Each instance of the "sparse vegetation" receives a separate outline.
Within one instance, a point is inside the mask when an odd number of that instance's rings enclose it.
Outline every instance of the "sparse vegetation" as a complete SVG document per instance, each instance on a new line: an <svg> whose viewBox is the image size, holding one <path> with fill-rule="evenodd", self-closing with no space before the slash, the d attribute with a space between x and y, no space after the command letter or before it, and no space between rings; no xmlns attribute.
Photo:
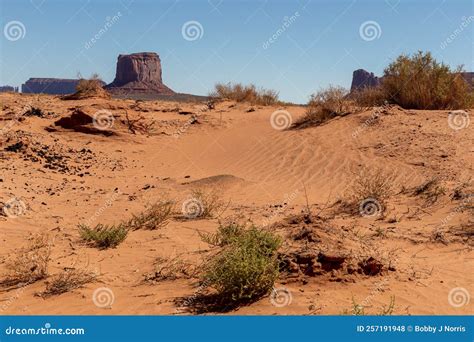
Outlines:
<svg viewBox="0 0 474 342"><path fill-rule="evenodd" d="M26 247L22 248L17 252L19 253L5 264L8 272L5 277L0 283L0 285L7 286L12 286L20 284L30 284L47 277L48 273L48 263L50 259L51 249L49 238L46 234L35 234L30 238Z"/></svg>
<svg viewBox="0 0 474 342"><path fill-rule="evenodd" d="M134 119L130 118L130 117L127 110L125 113L126 114L125 123L129 132L133 134L141 133L149 136L153 134L154 130L155 121L153 120L150 122L146 122L145 118L141 115Z"/></svg>
<svg viewBox="0 0 474 342"><path fill-rule="evenodd" d="M245 226L235 223L224 224L220 224L216 233L201 233L200 236L203 241L213 246L217 246L222 247L227 245L233 242L237 238L241 236L245 231Z"/></svg>
<svg viewBox="0 0 474 342"><path fill-rule="evenodd" d="M376 106L380 106L384 105L387 101L387 95L384 89L380 87L366 87L355 91L350 94L350 97L358 107L363 109L372 107Z"/></svg>
<svg viewBox="0 0 474 342"><path fill-rule="evenodd" d="M58 274L53 276L52 279L47 281L46 286L46 290L39 294L43 297L48 297L68 292L81 287L86 284L94 281L96 278L95 274L84 270L74 269L67 269L62 272Z"/></svg>
<svg viewBox="0 0 474 342"><path fill-rule="evenodd" d="M307 105L307 109L305 115L294 124L293 127L298 129L321 125L323 123L337 116L343 116L349 114L351 110L350 103L347 99L348 92L345 88L337 86L330 86L326 89L324 89L312 95Z"/></svg>
<svg viewBox="0 0 474 342"><path fill-rule="evenodd" d="M422 197L427 205L431 205L437 202L440 196L446 194L446 189L442 186L437 178L433 178L426 181L420 185L416 187L413 191L413 195Z"/></svg>
<svg viewBox="0 0 474 342"><path fill-rule="evenodd" d="M217 83L214 90L209 95L211 98L233 100L237 102L247 102L256 105L265 105L263 106L278 104L278 94L276 91L262 88L258 89L254 84L247 85L243 85L239 83L234 84L230 83L225 84L221 83Z"/></svg>
<svg viewBox="0 0 474 342"><path fill-rule="evenodd" d="M137 214L133 214L131 219L124 223L127 229L135 230L140 229L154 230L163 227L167 225L174 212L175 204L173 201L167 200L162 200L164 201L159 201L147 206L145 210Z"/></svg>
<svg viewBox="0 0 474 342"><path fill-rule="evenodd" d="M279 274L279 264L276 253L281 244L281 239L273 234L253 226L249 228L220 228L219 242L226 241L226 245L206 263L205 270L201 281L217 291L218 300L227 305L232 306L253 301L268 293L272 289L273 285Z"/></svg>
<svg viewBox="0 0 474 342"><path fill-rule="evenodd" d="M459 109L468 108L473 102L473 96L472 91L467 83L459 73L463 71L461 67L453 70L448 66L442 63L437 62L429 52L425 53L420 51L411 56L405 55L401 55L385 69L382 87L389 101L398 104L404 108L417 109Z"/></svg>
<svg viewBox="0 0 474 342"><path fill-rule="evenodd" d="M145 275L145 281L150 282L158 282L168 280L175 280L181 278L188 278L192 276L194 272L193 265L183 260L178 257L170 258L171 259L159 257L155 262L155 270L151 273Z"/></svg>
<svg viewBox="0 0 474 342"><path fill-rule="evenodd" d="M98 74L94 73L89 79L84 79L80 74L78 75L79 81L76 87L76 92L73 94L64 96L63 99L68 100L76 100L94 97L110 98L109 94L103 87L103 82L100 78Z"/></svg>
<svg viewBox="0 0 474 342"><path fill-rule="evenodd" d="M78 226L80 237L85 241L99 248L103 249L110 248L114 248L124 241L127 236L129 230L125 224L121 223L117 225L109 225L97 224L93 229L87 225L83 224L79 224Z"/></svg>
<svg viewBox="0 0 474 342"><path fill-rule="evenodd" d="M216 190L212 190L208 191L201 189L194 189L191 194L193 201L189 202L192 204L190 210L192 211L191 216L195 218L210 218L220 214L226 209L227 205L222 199L220 195Z"/></svg>

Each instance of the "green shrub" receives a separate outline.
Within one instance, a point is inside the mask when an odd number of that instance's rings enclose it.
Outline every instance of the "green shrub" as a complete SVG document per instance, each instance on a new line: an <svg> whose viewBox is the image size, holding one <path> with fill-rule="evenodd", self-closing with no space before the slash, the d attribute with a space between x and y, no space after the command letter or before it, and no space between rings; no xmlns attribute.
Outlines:
<svg viewBox="0 0 474 342"><path fill-rule="evenodd" d="M108 225L98 224L93 228L91 228L87 225L83 224L79 224L78 228L81 238L85 241L94 245L99 248L113 248L117 246L124 241L129 231L127 227L122 223L116 225Z"/></svg>
<svg viewBox="0 0 474 342"><path fill-rule="evenodd" d="M217 83L213 92L209 93L210 97L216 98L223 99L233 100L237 102L248 102L252 104L261 105L272 105L278 103L278 93L273 90L263 88L259 89L253 84L247 85L243 85L239 83L235 84L227 83L228 84Z"/></svg>
<svg viewBox="0 0 474 342"><path fill-rule="evenodd" d="M438 63L429 52L424 53L420 51L411 56L405 55L401 55L385 69L382 86L387 95L388 100L397 104L404 108L419 109L461 109L469 107L472 103L472 92L469 86L460 73L463 69L460 67L453 71L449 66L442 63Z"/></svg>
<svg viewBox="0 0 474 342"><path fill-rule="evenodd" d="M213 234L211 233L204 233L200 235L202 240L207 243L214 246L218 246L222 247L229 244L242 235L245 231L245 227L238 224L232 223L225 225L220 225L217 232Z"/></svg>
<svg viewBox="0 0 474 342"><path fill-rule="evenodd" d="M348 92L345 88L337 86L329 86L329 87L318 92L312 95L307 105L306 114L293 125L294 128L304 128L313 126L317 126L337 116L342 116L350 113L350 103L347 98Z"/></svg>
<svg viewBox="0 0 474 342"><path fill-rule="evenodd" d="M224 303L231 305L235 305L255 300L269 292L278 276L279 264L276 253L281 244L280 238L271 233L255 227L247 229L233 227L228 229L222 228L223 236L228 237L226 244L209 262L202 277L203 283L217 291L218 298Z"/></svg>

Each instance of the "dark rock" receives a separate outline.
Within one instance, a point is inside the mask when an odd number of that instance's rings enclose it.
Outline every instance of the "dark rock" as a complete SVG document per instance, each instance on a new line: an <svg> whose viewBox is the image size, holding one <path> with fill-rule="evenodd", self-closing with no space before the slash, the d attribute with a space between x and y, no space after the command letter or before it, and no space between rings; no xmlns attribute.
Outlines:
<svg viewBox="0 0 474 342"><path fill-rule="evenodd" d="M151 94L172 95L176 93L162 83L162 71L160 58L156 53L150 52L144 52L142 53L136 53L128 55L119 55L117 60L116 73L114 81L105 87L112 94Z"/></svg>
<svg viewBox="0 0 474 342"><path fill-rule="evenodd" d="M369 72L363 69L358 69L353 72L353 75L351 87L351 92L353 91L360 90L364 88L368 88L375 87L379 85L380 85L381 80L382 79L374 75L374 73Z"/></svg>
<svg viewBox="0 0 474 342"><path fill-rule="evenodd" d="M376 275L382 272L383 268L383 264L374 258L370 257L358 263L361 270L365 275L369 275L371 276Z"/></svg>
<svg viewBox="0 0 474 342"><path fill-rule="evenodd" d="M23 84L21 88L23 93L34 93L38 94L40 93L56 95L64 95L73 93L76 91L76 87L80 79L68 79L46 78L31 78ZM106 84L102 82L102 86Z"/></svg>

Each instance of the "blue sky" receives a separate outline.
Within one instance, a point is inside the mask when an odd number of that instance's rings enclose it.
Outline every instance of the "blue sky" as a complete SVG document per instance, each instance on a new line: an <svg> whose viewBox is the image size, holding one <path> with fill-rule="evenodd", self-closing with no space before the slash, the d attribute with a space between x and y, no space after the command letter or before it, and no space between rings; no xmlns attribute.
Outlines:
<svg viewBox="0 0 474 342"><path fill-rule="evenodd" d="M474 70L473 52L474 20L473 2L469 0L356 0L248 1L212 0L176 1L144 0L98 1L76 0L0 0L0 21L3 34L0 38L0 85L19 85L31 77L75 78L79 71L84 77L96 72L108 83L114 79L116 58L120 54L147 51L158 52L162 61L164 83L178 92L206 95L216 82L234 82L251 83L279 91L281 99L301 103L306 101L311 93L330 84L349 87L353 70L361 68L380 74L388 63L401 53L412 53L418 50L430 50L439 59L452 66L464 64L466 70ZM183 25L191 21L198 22L197 36L183 34ZM6 32L8 24L15 21L22 23L19 36ZM88 48L84 46L98 33L100 38ZM108 20L113 22L107 30L100 34ZM446 38L453 37L446 45Z"/></svg>

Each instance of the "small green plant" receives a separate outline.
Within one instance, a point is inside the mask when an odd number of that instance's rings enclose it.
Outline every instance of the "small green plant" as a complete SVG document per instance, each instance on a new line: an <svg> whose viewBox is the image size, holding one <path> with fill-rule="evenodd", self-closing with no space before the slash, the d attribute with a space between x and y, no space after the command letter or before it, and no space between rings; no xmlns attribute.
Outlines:
<svg viewBox="0 0 474 342"><path fill-rule="evenodd" d="M363 305L357 303L354 297L352 297L352 305L351 310L345 309L343 310L343 314L346 315L365 315L365 309Z"/></svg>
<svg viewBox="0 0 474 342"><path fill-rule="evenodd" d="M52 279L47 281L46 286L46 290L39 294L43 297L48 297L68 292L81 287L86 284L91 282L95 280L96 278L95 274L84 270L74 269L67 269L62 272L52 277Z"/></svg>
<svg viewBox="0 0 474 342"><path fill-rule="evenodd" d="M194 189L191 193L192 199L185 202L185 204L183 207L183 213L186 217L193 218L210 218L220 214L227 208L226 203L222 200L221 196L218 192L214 190L208 191L201 189Z"/></svg>
<svg viewBox="0 0 474 342"><path fill-rule="evenodd" d="M279 263L277 257L277 251L281 244L281 239L273 234L253 226L236 235L231 234L232 238L228 239L228 244L218 253L206 263L205 271L202 277L202 282L208 286L216 290L219 300L228 305L236 305L255 300L268 293L272 288L279 273ZM235 227L224 231L236 231Z"/></svg>
<svg viewBox="0 0 474 342"><path fill-rule="evenodd" d="M221 83L217 83L214 90L209 95L211 98L233 100L237 102L248 102L255 105L265 105L263 106L278 104L278 94L276 91L267 89L258 89L254 84L247 85L243 85L239 83L234 84L230 83L225 84Z"/></svg>
<svg viewBox="0 0 474 342"><path fill-rule="evenodd" d="M124 241L127 236L129 229L122 223L116 225L109 225L97 224L93 229L87 225L83 224L78 224L79 233L82 239L87 242L99 248L103 249L110 248L114 248Z"/></svg>
<svg viewBox="0 0 474 342"><path fill-rule="evenodd" d="M320 125L325 122L337 116L343 116L349 114L351 109L350 107L350 103L347 98L348 92L345 88L337 86L329 86L329 87L318 92L312 95L307 105L307 109L305 115L294 124L293 127L299 129Z"/></svg>
<svg viewBox="0 0 474 342"><path fill-rule="evenodd" d="M200 236L203 241L213 246L218 246L222 247L231 243L237 238L241 236L245 231L245 227L241 225L235 223L231 223L226 225L220 225L216 233L200 233Z"/></svg>

